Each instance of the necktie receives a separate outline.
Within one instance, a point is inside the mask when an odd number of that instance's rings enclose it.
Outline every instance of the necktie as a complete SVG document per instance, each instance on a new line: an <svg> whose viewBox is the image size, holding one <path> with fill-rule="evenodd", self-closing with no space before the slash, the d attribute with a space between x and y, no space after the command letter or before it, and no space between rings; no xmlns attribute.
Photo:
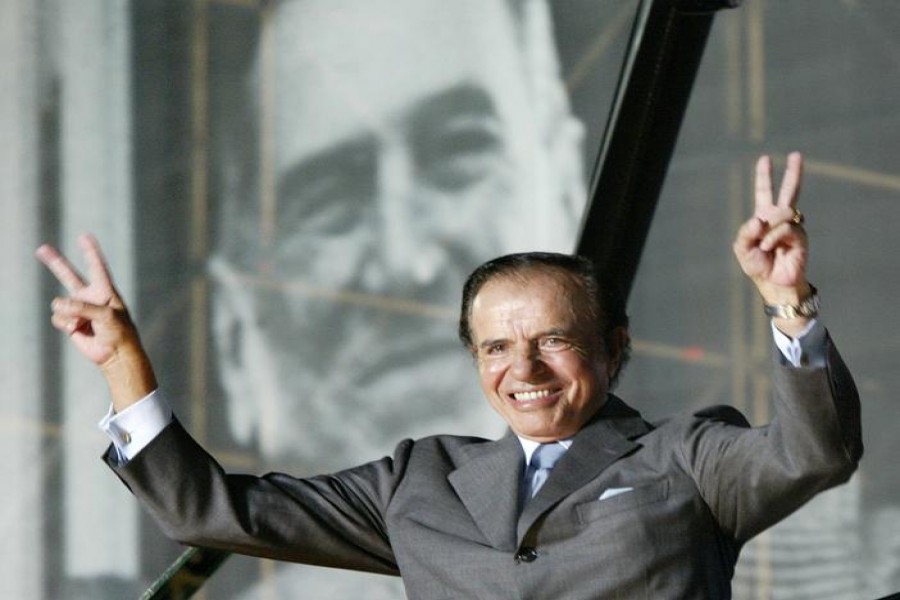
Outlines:
<svg viewBox="0 0 900 600"><path fill-rule="evenodd" d="M530 460L528 472L529 472L529 485L528 498L533 498L546 481L550 472L556 463L562 456L566 452L566 448L558 442L542 444L536 448Z"/></svg>

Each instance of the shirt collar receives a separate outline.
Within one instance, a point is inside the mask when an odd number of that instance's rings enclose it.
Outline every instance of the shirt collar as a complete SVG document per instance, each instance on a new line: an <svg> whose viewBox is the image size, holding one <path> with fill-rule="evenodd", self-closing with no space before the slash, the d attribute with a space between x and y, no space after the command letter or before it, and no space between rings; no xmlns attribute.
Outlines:
<svg viewBox="0 0 900 600"><path fill-rule="evenodd" d="M525 455L525 462L526 468L530 461L532 455L536 449L542 443L527 439L517 435L517 437L521 445ZM570 448L573 442L573 438L567 438L553 443L559 443L567 450Z"/></svg>

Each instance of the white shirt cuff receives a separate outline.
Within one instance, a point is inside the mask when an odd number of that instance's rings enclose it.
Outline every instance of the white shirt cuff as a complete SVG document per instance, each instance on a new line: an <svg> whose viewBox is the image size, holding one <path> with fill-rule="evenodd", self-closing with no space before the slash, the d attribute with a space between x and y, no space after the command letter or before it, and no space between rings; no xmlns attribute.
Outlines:
<svg viewBox="0 0 900 600"><path fill-rule="evenodd" d="M782 355L786 364L796 367L825 367L825 327L816 319L812 319L797 338L791 338L776 328L773 322L771 325L775 343Z"/></svg>
<svg viewBox="0 0 900 600"><path fill-rule="evenodd" d="M119 413L115 413L111 405L108 412L98 423L99 428L109 436L116 451L119 466L123 465L132 459L158 435L173 420L173 413L160 390L155 390L141 400Z"/></svg>

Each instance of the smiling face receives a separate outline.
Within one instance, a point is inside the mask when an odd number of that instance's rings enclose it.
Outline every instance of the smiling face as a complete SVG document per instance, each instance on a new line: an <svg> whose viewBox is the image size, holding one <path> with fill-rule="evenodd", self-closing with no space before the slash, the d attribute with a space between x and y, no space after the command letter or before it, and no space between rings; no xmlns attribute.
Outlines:
<svg viewBox="0 0 900 600"><path fill-rule="evenodd" d="M589 420L606 401L611 363L604 351L596 325L585 316L585 295L572 280L564 275L544 270L520 276L499 276L483 285L472 303L471 318L473 339L482 390L490 403L516 434L541 443L571 437Z"/></svg>

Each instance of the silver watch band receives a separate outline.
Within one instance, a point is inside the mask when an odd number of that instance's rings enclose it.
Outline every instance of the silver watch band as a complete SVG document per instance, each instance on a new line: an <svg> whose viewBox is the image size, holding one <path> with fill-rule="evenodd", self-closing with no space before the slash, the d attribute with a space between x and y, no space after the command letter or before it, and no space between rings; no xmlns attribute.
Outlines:
<svg viewBox="0 0 900 600"><path fill-rule="evenodd" d="M820 306L819 298L815 287L810 284L811 294L796 305L784 304L786 305L764 305L764 313L770 317L776 317L785 319L806 318L812 318L817 316Z"/></svg>

